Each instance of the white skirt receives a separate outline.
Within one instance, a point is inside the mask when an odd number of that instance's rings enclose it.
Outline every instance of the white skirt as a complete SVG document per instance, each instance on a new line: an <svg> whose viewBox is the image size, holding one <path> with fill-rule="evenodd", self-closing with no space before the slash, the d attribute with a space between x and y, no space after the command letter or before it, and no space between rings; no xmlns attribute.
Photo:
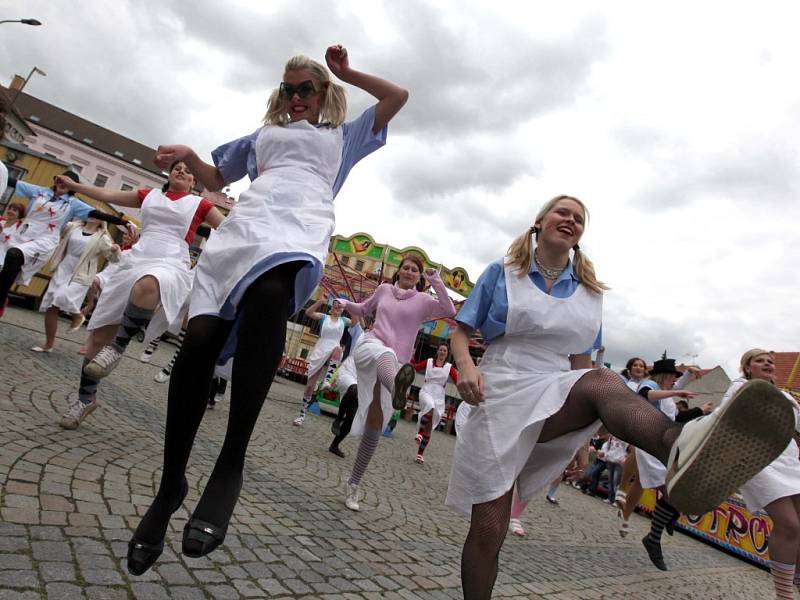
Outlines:
<svg viewBox="0 0 800 600"><path fill-rule="evenodd" d="M389 353L395 362L396 369L399 370L400 365L393 350L384 345L381 341L372 337L361 340L354 354L357 371L358 389L358 410L354 418L350 433L351 436L357 437L363 434L366 424L366 420L370 405L373 400L373 390L377 380L377 364L378 358L385 354ZM380 385L380 400L383 416L382 433L395 411L392 404L390 391Z"/></svg>
<svg viewBox="0 0 800 600"><path fill-rule="evenodd" d="M308 379L312 377L325 367L329 360L333 351L339 346L338 340L319 340L312 351L308 359L309 367L308 365L307 375Z"/></svg>
<svg viewBox="0 0 800 600"><path fill-rule="evenodd" d="M23 253L24 259L24 263L20 273L16 281L17 285L29 285L35 274L45 265L52 255L58 245L59 237L46 236L26 241L18 241L11 246L18 249Z"/></svg>
<svg viewBox="0 0 800 600"><path fill-rule="evenodd" d="M642 489L656 489L666 484L666 467L660 460L638 448L635 448L636 462L639 475L639 479Z"/></svg>
<svg viewBox="0 0 800 600"><path fill-rule="evenodd" d="M190 292L193 278L188 266L178 259L155 258L147 256L135 255L132 250L123 254L119 267L115 269L105 284L87 329L91 330L108 325L121 323L123 314L129 300L129 296L135 283L145 276L152 276L158 280L160 293L160 307L163 311L166 322L172 327L182 319L181 309L186 302Z"/></svg>
<svg viewBox="0 0 800 600"><path fill-rule="evenodd" d="M573 458L577 450L587 443L601 425L599 420L583 428L571 432L545 443L539 443L538 439L547 418L560 410L573 386L588 370L557 371L548 373L523 372L504 366L495 366L486 356L480 367L486 382L485 402L473 407L465 423L459 428L447 495L446 504L469 516L473 505L495 500L508 492L517 481L520 499L527 501L560 475Z"/></svg>
<svg viewBox="0 0 800 600"><path fill-rule="evenodd" d="M440 394L431 394L424 386L420 389L419 396L419 409L417 425L417 430L419 433L422 417L427 413L432 411L432 420L431 431L434 431L438 425L444 413L445 405L445 400L444 393Z"/></svg>
<svg viewBox="0 0 800 600"><path fill-rule="evenodd" d="M740 488L740 493L751 511L763 510L766 506L777 499L800 494L800 449L793 439L780 456Z"/></svg>
<svg viewBox="0 0 800 600"><path fill-rule="evenodd" d="M49 283L40 305L40 311L44 312L52 306L71 314L76 314L80 312L84 300L90 286L69 281L73 275L75 267L80 257L67 255L58 266Z"/></svg>

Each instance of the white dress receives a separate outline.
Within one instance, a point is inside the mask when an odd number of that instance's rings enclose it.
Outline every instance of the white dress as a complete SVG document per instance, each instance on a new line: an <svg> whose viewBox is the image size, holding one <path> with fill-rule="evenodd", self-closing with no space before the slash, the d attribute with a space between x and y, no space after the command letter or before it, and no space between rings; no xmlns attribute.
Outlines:
<svg viewBox="0 0 800 600"><path fill-rule="evenodd" d="M635 448L636 462L638 470L640 483L643 489L654 489L663 486L666 482L666 467L660 460L638 448ZM678 411L674 401L670 396L659 401L654 405L671 420L674 421ZM655 382L648 380L644 380L639 384L639 388L645 386L655 390L661 389Z"/></svg>
<svg viewBox="0 0 800 600"><path fill-rule="evenodd" d="M419 392L419 402L420 406L417 424L417 431L419 431L423 415L433 411L432 420L431 431L435 430L439 423L444 412L445 406L445 386L450 375L451 363L446 363L441 367L436 367L433 359L428 359L426 367L425 377L425 381Z"/></svg>
<svg viewBox="0 0 800 600"><path fill-rule="evenodd" d="M336 381L337 391L339 392L340 398L344 396L352 385L357 385L357 372L353 354L351 353L342 363L337 371Z"/></svg>
<svg viewBox="0 0 800 600"><path fill-rule="evenodd" d="M90 286L71 281L84 249L92 236L84 235L81 226L74 226L69 233L64 257L59 263L48 285L40 306L40 311L44 312L53 305L66 313L75 314L80 312L83 301Z"/></svg>
<svg viewBox="0 0 800 600"><path fill-rule="evenodd" d="M781 498L800 494L800 449L796 441L792 439L782 453L771 463L741 487L739 491L750 511L762 510L773 501ZM748 380L744 378L738 378L733 380L720 402L720 407L726 404L732 397ZM800 407L791 395L783 392L786 397L791 401L795 412L796 424L795 430L800 432Z"/></svg>
<svg viewBox="0 0 800 600"><path fill-rule="evenodd" d="M22 224L20 221L7 226L4 218L0 218L0 266L3 265L7 249L13 246L18 232Z"/></svg>
<svg viewBox="0 0 800 600"><path fill-rule="evenodd" d="M472 410L473 406L464 401L459 404L455 417L455 425L456 433L459 435L466 423Z"/></svg>
<svg viewBox="0 0 800 600"><path fill-rule="evenodd" d="M508 300L508 314L505 335L492 341L480 365L485 384L485 400L471 410L466 422L459 428L446 502L467 516L471 514L472 505L493 500L507 493L517 480L520 498L526 501L557 477L572 459L577 449L587 442L600 425L599 421L545 443L539 443L538 438L546 419L560 410L573 386L588 370L570 370L569 354L581 354L594 342L600 329L602 316L602 297L580 284L569 298L557 298L544 293L526 276L520 277L506 265L505 272Z"/></svg>
<svg viewBox="0 0 800 600"><path fill-rule="evenodd" d="M322 321L319 338L311 353L308 358L309 367L308 365L307 377L310 378L320 371L327 363L334 349L338 347L346 326L350 323L346 318L339 316L335 321L329 315L324 315Z"/></svg>
<svg viewBox="0 0 800 600"><path fill-rule="evenodd" d="M131 249L123 253L118 264L106 282L87 328L91 330L107 325L120 323L133 285L144 276L149 275L158 280L160 292L160 307L164 312L166 322L172 327L181 317L181 310L190 292L192 283L191 262L186 238L202 198L194 195L186 195L177 200L171 200L159 190L154 189L145 197L141 207L142 228L139 240Z"/></svg>

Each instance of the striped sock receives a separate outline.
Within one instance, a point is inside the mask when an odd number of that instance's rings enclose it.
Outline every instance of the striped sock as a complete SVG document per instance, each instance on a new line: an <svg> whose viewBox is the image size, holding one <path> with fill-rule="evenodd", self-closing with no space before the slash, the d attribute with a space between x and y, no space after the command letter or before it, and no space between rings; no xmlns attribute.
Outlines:
<svg viewBox="0 0 800 600"><path fill-rule="evenodd" d="M776 593L776 598L780 600L794 600L793 582L795 578L795 564L789 564L781 563L774 561L770 561L770 569Z"/></svg>
<svg viewBox="0 0 800 600"><path fill-rule="evenodd" d="M161 339L157 338L150 341L147 347L144 351L143 354L147 356L152 356L157 349L159 345L160 340Z"/></svg>
<svg viewBox="0 0 800 600"><path fill-rule="evenodd" d="M428 445L430 440L430 436L428 435L423 434L422 440L421 440L419 444L418 453L419 455L423 455L425 450L426 449Z"/></svg>
<svg viewBox="0 0 800 600"><path fill-rule="evenodd" d="M658 500L652 518L650 531L647 537L651 544L660 545L663 531L665 527L674 517L677 511L662 498Z"/></svg>
<svg viewBox="0 0 800 600"><path fill-rule="evenodd" d="M348 483L352 485L359 485L370 461L376 450L382 432L368 429L365 429L359 445L357 454L351 475L349 479Z"/></svg>
<svg viewBox="0 0 800 600"><path fill-rule="evenodd" d="M300 411L300 416L305 417L307 413L308 409L312 402L311 396L306 396L304 395L302 399Z"/></svg>
<svg viewBox="0 0 800 600"><path fill-rule="evenodd" d="M394 390L394 380L400 367L394 355L388 352L381 355L377 360L377 378L380 382L382 386L391 392Z"/></svg>
<svg viewBox="0 0 800 600"><path fill-rule="evenodd" d="M795 567L794 581L794 585L799 591L800 589L800 564L796 564Z"/></svg>
<svg viewBox="0 0 800 600"><path fill-rule="evenodd" d="M166 375L169 376L179 354L181 350L183 342L185 337L186 331L185 329L181 329L178 337L176 349L172 356L170 361L166 367L162 368L162 372Z"/></svg>
<svg viewBox="0 0 800 600"><path fill-rule="evenodd" d="M129 301L123 314L122 321L118 329L112 345L118 352L123 353L133 336L143 329L147 327L154 314L154 309L148 309L137 306Z"/></svg>
<svg viewBox="0 0 800 600"><path fill-rule="evenodd" d="M82 364L78 395L80 402L85 405L90 404L94 399L99 382L83 373L83 369L90 361L84 358Z"/></svg>

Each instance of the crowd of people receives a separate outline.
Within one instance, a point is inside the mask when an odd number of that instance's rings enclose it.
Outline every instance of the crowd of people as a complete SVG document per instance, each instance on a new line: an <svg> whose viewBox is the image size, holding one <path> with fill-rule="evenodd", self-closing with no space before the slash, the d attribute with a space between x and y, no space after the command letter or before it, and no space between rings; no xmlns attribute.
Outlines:
<svg viewBox="0 0 800 600"><path fill-rule="evenodd" d="M339 445L347 434L360 438L342 503L358 512L363 479L393 413L405 407L416 372L424 372L415 459L420 464L444 409L444 385L452 379L462 400L456 419L457 439L445 502L470 520L461 560L461 581L466 600L491 598L506 532L525 536L520 517L534 494L547 487L547 500L556 504L557 483L565 472L595 493L603 469L609 472L609 501L618 503L624 525L641 489L655 489L659 496L649 534L641 541L653 565L666 570L660 539L680 513L705 514L740 487L749 506L766 510L776 524L769 542L777 597L788 599L799 582L800 472L794 438L800 412L794 399L773 386L774 364L768 350L749 350L742 358L742 378L733 383L719 406L679 411L675 399L692 399L682 385L697 374L691 369L681 374L670 359L657 360L649 370L641 358L630 359L623 377L591 357L601 344L603 294L607 289L579 244L589 217L583 201L563 194L546 202L502 257L487 266L458 314L437 271L413 254L404 255L392 282L381 283L368 299L336 298L326 315L317 302L305 314L321 323L321 335L312 356L296 426L303 426L318 378L336 382L342 400L329 451L344 458ZM163 189L113 191L84 184L68 170L46 188L11 178L8 183L28 203L13 202L3 222L0 318L13 284L25 284L48 260L55 271L44 299L45 341L33 350L52 352L59 311L71 314L73 330L82 326L84 296L95 287L83 364L76 371L77 393L59 421L66 430L80 427L98 405L98 386L119 364L133 338L145 330L154 341L166 330L182 331L180 348L163 380L169 380L162 472L158 490L128 544L127 567L134 576L144 574L161 556L168 522L187 495L186 468L200 422L224 381L232 380L227 429L221 451L183 533L182 552L191 558L210 554L222 543L244 482L244 463L249 440L284 351L287 320L306 304L320 283L334 224L333 200L356 163L386 144L388 124L406 103L408 92L392 82L352 69L344 47L330 46L325 65L301 55L288 60L259 130L218 147L207 164L188 145L159 146L154 162L169 173ZM458 328L430 360L411 364L413 345L422 322L454 317ZM247 175L251 183L226 218L194 188L217 190ZM377 102L348 123L345 89L332 76L373 96ZM102 212L76 198L76 192L106 203L141 209L140 231L124 217ZM194 269L188 246L202 222L214 229ZM107 222L122 228L137 242L125 250L107 236ZM489 345L478 366L470 352L470 337L478 330ZM344 357L339 344L345 329L357 329L348 354ZM587 471L586 445L598 432L593 466ZM112 265L97 275L98 261L104 257Z"/></svg>

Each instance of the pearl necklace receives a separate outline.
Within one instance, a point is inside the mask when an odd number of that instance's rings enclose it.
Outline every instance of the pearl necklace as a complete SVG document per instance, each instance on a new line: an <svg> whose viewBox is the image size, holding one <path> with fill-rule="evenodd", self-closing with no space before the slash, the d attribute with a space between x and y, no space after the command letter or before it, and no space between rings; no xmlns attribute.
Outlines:
<svg viewBox="0 0 800 600"><path fill-rule="evenodd" d="M542 264L539 260L536 251L534 251L534 260L539 270L546 279L555 280L565 271L566 267L558 268L556 269L548 267Z"/></svg>

